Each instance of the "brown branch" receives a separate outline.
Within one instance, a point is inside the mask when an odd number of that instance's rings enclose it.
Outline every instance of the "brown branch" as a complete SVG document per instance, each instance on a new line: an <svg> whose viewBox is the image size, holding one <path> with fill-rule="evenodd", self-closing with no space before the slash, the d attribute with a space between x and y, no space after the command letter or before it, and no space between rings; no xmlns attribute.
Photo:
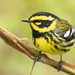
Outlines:
<svg viewBox="0 0 75 75"><path fill-rule="evenodd" d="M16 49L30 57L30 58L34 60L35 58L36 53L37 55L38 49L32 47L25 42L24 42L19 38L13 34L7 31L7 30L0 26L0 37L8 44ZM47 54L42 54L40 59L38 60L41 62L53 67L53 68L57 69L58 63L59 62L57 62L54 60L53 60L46 55ZM75 75L75 66L73 65L71 65L63 61L63 70L62 71L71 75Z"/></svg>

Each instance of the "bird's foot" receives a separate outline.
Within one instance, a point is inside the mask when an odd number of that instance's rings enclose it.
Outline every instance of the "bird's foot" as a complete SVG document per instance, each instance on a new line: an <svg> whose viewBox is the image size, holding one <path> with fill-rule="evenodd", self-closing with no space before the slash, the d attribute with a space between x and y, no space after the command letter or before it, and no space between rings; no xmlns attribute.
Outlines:
<svg viewBox="0 0 75 75"><path fill-rule="evenodd" d="M63 70L62 63L62 62L61 60L58 64L58 68L57 66L58 72L62 70Z"/></svg>

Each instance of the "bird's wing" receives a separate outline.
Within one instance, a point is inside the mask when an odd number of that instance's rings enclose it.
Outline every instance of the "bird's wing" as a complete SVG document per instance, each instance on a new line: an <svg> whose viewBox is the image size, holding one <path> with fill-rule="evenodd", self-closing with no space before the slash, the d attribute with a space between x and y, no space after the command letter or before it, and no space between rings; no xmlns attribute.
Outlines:
<svg viewBox="0 0 75 75"><path fill-rule="evenodd" d="M60 21L55 30L54 29L54 33L58 36L67 40L70 40L74 37L72 37L75 32L75 28L66 21L62 19L60 19Z"/></svg>

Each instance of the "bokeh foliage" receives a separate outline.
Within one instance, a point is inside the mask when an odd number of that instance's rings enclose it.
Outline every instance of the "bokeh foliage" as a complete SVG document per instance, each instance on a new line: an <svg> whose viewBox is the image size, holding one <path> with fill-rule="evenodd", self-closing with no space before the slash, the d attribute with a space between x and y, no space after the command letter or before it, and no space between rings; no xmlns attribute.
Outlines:
<svg viewBox="0 0 75 75"><path fill-rule="evenodd" d="M24 38L25 37L29 39L29 40L25 42L27 42L32 46L34 46L32 42L31 31L29 24L21 22L22 19L25 19L31 16L33 13L41 11L50 12L56 15L61 18L65 19L70 22L73 26L75 23L75 1L73 0L0 0L0 25L8 30L17 36L21 38ZM24 54L19 52L13 48L4 43L4 42L1 38L0 40L0 75L29 75L29 74L31 67L33 61ZM54 75L54 74L58 75L62 74L61 75L65 74L63 75L69 75L62 72L59 72L58 74L57 70L56 70L51 67L41 63L36 63L35 67L34 68L33 75ZM75 47L74 45L70 52L67 53L63 55L63 60L70 63L75 65ZM59 56L53 55L48 54L48 56L58 61L59 61Z"/></svg>

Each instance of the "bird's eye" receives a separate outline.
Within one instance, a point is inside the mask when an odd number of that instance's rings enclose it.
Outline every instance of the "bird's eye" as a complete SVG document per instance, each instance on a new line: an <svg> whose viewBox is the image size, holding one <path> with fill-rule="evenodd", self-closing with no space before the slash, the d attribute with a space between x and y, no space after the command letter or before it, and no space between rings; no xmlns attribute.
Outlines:
<svg viewBox="0 0 75 75"><path fill-rule="evenodd" d="M41 25L41 20L39 19L40 20L36 20L35 24L37 25Z"/></svg>
<svg viewBox="0 0 75 75"><path fill-rule="evenodd" d="M39 19L37 20L32 21L33 23L37 22L41 22L42 20Z"/></svg>
<svg viewBox="0 0 75 75"><path fill-rule="evenodd" d="M38 21L37 19L37 22L41 22L40 18Z"/></svg>
<svg viewBox="0 0 75 75"><path fill-rule="evenodd" d="M37 25L41 25L42 20L39 19L37 20L32 21L33 23Z"/></svg>

